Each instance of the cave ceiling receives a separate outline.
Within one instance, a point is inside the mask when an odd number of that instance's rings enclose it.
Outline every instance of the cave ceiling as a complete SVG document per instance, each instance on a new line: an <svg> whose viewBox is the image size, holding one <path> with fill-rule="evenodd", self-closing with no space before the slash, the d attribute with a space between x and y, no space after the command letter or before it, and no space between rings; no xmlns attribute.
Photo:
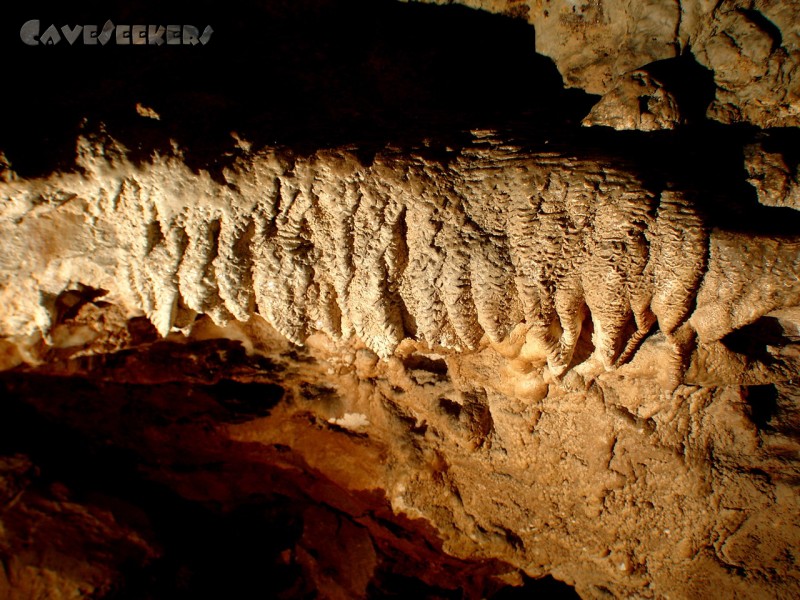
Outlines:
<svg viewBox="0 0 800 600"><path fill-rule="evenodd" d="M471 0L439 2L328 0L157 3L20 3L1 9L5 63L0 158L0 598L453 598L794 598L800 595L800 50L800 5L776 0Z"/></svg>

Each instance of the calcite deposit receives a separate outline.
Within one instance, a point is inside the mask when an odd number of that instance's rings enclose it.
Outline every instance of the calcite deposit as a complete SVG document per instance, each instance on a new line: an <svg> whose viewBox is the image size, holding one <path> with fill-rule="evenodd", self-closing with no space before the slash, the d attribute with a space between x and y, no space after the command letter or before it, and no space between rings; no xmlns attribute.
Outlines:
<svg viewBox="0 0 800 600"><path fill-rule="evenodd" d="M212 24L215 34L203 48L141 48L84 59L121 69L108 83L84 72L69 94L24 96L42 85L40 73L23 77L0 147L0 598L453 598L794 598L800 596L800 250L796 6L775 2L462 2L479 10L386 1L363 6L309 1L261 6L216 22L210 10L185 20ZM270 77L270 94L252 83L253 64ZM36 46L35 60L66 60ZM119 22L136 22L136 4Z"/></svg>

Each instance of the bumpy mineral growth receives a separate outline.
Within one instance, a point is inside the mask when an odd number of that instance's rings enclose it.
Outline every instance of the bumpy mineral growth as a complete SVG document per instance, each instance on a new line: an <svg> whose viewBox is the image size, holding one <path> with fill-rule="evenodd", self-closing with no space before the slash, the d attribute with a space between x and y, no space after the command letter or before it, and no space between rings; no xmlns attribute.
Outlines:
<svg viewBox="0 0 800 600"><path fill-rule="evenodd" d="M800 303L796 240L763 242L770 264L737 265L755 240L722 233L709 235L693 203L679 190L648 191L631 171L600 161L550 153L526 152L487 138L468 146L446 162L388 149L376 154L368 165L347 149L322 150L307 157L272 149L245 158L224 172L224 182L213 181L207 172L193 173L176 156L134 166L121 149L80 140L78 164L82 172L58 173L41 180L11 180L1 185L4 247L1 333L6 336L48 331L55 296L78 285L107 290L122 306L145 313L163 336L172 330L179 307L210 316L218 325L258 313L294 344L301 344L311 332L323 332L338 340L356 336L381 357L389 357L407 336L449 350L476 349L485 335L493 344L525 336L524 354L545 357L554 376L568 369L583 328L591 323L594 354L587 362L608 368L629 359L656 322L680 355L691 329L711 342L775 309ZM700 289L704 276L713 283Z"/></svg>

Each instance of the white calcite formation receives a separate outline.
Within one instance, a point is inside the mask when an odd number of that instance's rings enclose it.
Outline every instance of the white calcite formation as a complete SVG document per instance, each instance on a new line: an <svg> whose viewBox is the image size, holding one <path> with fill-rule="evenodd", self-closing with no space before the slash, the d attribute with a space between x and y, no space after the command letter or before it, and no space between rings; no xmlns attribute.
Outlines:
<svg viewBox="0 0 800 600"><path fill-rule="evenodd" d="M3 252L1 263L0 333L7 337L49 332L54 300L62 291L82 286L107 290L110 299L133 312L145 313L163 336L172 331L179 309L208 315L219 325L259 314L295 345L319 331L335 339L359 338L380 357L388 358L406 337L451 350L475 349L485 340L492 343L525 336L526 354L541 356L556 376L568 369L583 328L591 322L594 353L588 363L607 368L629 359L656 322L680 356L682 345L695 334L711 342L775 309L800 304L796 241L742 239L732 234L709 234L692 204L681 191L648 192L634 174L611 164L554 153L530 153L485 139L465 148L448 164L386 149L365 165L348 149L320 151L307 157L272 149L248 156L224 172L225 182L214 181L206 172L193 173L178 157L158 158L136 167L118 147L94 145L84 139L79 143L79 172L1 183ZM738 267L751 244L762 244L771 262Z"/></svg>

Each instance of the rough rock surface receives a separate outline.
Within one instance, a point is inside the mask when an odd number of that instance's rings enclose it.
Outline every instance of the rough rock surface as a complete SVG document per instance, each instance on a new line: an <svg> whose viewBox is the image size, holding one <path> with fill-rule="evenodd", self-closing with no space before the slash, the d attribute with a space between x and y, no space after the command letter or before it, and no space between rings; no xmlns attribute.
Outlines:
<svg viewBox="0 0 800 600"><path fill-rule="evenodd" d="M330 597L360 597L375 585L376 567L390 556L407 571L437 587L462 589L466 597L480 597L503 582L520 583L519 571L536 578L549 573L573 585L583 597L790 598L799 592L795 552L798 536L797 396L788 375L781 375L797 346L787 342L770 352L784 367L751 364L742 374L707 369L710 354L726 353L729 365L743 359L723 347L698 349L684 384L670 392L661 387L661 366L671 353L662 336L649 338L631 363L597 378L588 388L571 380L557 381L522 359L509 360L490 347L463 353L432 352L425 344L406 341L388 361L358 343L336 343L317 333L299 351L258 317L221 329L206 318L195 321L188 339L175 335L171 340L102 356L88 343L51 349L43 366L2 377L6 396L32 405L50 420L139 457L140 471L184 497L234 515L256 499L278 494L315 501L303 512L300 541L280 554ZM80 317L58 324L61 329L80 328ZM99 301L83 301L94 310L112 310ZM60 390L60 400L51 400L52 389ZM437 546L453 559L435 555Z"/></svg>
<svg viewBox="0 0 800 600"><path fill-rule="evenodd" d="M380 1L296 0L246 3L225 18L213 2L197 2L197 24L213 23L217 42L202 48L32 48L32 69L9 63L0 166L0 597L136 598L261 597L507 599L575 589L583 598L794 598L800 596L800 395L800 231L797 130L755 130L797 124L797 8L781 2L463 2L495 12ZM593 109L586 94L565 90L551 61L535 54L532 26L537 50L553 58L567 85L604 95ZM135 21L145 3L133 2L114 19Z"/></svg>
<svg viewBox="0 0 800 600"><path fill-rule="evenodd" d="M595 94L605 95L618 86L630 71L645 68L654 63L689 53L713 73L717 96L707 112L709 117L725 123L748 122L761 127L795 127L800 125L800 10L796 3L779 0L648 0L644 2L624 0L455 0L467 6L523 18L536 28L537 51L553 59L567 84ZM452 0L422 0L447 5Z"/></svg>
<svg viewBox="0 0 800 600"><path fill-rule="evenodd" d="M676 99L661 83L644 71L635 71L622 77L615 88L603 96L581 123L586 126L607 126L617 130L631 130L652 131L664 129L673 129L681 123L682 119Z"/></svg>
<svg viewBox="0 0 800 600"><path fill-rule="evenodd" d="M535 578L551 573L588 597L674 594L683 597L791 595L798 593L796 431L772 429L773 406L796 410L798 270L798 238L708 228L709 208L694 201L679 176L662 191L645 188L634 164L531 151L484 133L443 160L395 148L376 153L367 165L346 149L331 149L304 156L278 149L243 155L218 182L169 156L134 165L108 136L78 140L80 173L56 173L44 179L9 178L3 185L3 324L7 367L88 378L92 396L107 397L96 381L158 385L199 375L207 385L250 379L225 361L214 368L191 347L168 347L155 360L117 352L109 363L90 358L136 344L127 319L143 314L170 340L238 339L235 356L261 356L280 365L261 368L258 381L284 389L283 401L241 421L213 428L218 444L249 443L257 453L285 448L347 493L368 494L380 489L393 513L428 522L445 553L461 560L496 559ZM145 454L198 453L197 442L140 440L103 423L121 418L125 405L42 404L39 392L13 380L7 385L52 418L78 426L84 411L111 413L91 420L94 433ZM335 597L366 594L378 559L372 557L376 532L347 542L348 553L363 544L364 571L310 565L314 552L295 549L295 560ZM154 474L194 500L239 503L254 490L208 487L156 468ZM222 461L226 451L214 450L202 463ZM349 527L313 517L313 527ZM358 509L337 507L358 523ZM323 535L309 529L307 544ZM768 322L774 337L761 338Z"/></svg>
<svg viewBox="0 0 800 600"><path fill-rule="evenodd" d="M762 145L756 144L746 147L746 168L749 176L748 181L756 188L759 202L767 206L788 207L800 210L800 165L788 160L782 152L768 151Z"/></svg>
<svg viewBox="0 0 800 600"><path fill-rule="evenodd" d="M127 569L144 566L160 553L148 537L147 524L120 521L115 513L126 512L117 505L114 510L100 502L82 502L73 498L68 488L59 482L43 485L37 469L28 456L16 454L0 457L0 560L3 568L0 572L0 597L9 600L21 600L25 598L45 598L62 599L106 596L124 581ZM134 507L126 506L128 518L135 511Z"/></svg>
<svg viewBox="0 0 800 600"><path fill-rule="evenodd" d="M707 231L696 204L679 190L652 193L631 173L611 165L555 153L532 153L489 138L465 147L443 162L392 150L376 154L368 166L347 150L329 150L306 157L270 150L246 157L225 172L222 185L203 172L196 176L174 156L134 167L117 145L80 138L78 162L82 172L0 184L5 252L0 270L4 282L0 316L3 336L49 335L59 294L73 288L101 289L132 314L144 313L163 336L189 314L208 314L219 326L258 314L296 345L317 331L345 341L355 336L382 358L389 358L406 337L449 350L478 349L484 336L530 361L546 360L554 377L580 362L587 375L628 361L656 322L682 362L688 341L696 334L702 342L713 342L775 310L800 304L797 256L800 241ZM591 331L592 356L573 360L582 332ZM749 246L769 261L758 264L747 254Z"/></svg>

